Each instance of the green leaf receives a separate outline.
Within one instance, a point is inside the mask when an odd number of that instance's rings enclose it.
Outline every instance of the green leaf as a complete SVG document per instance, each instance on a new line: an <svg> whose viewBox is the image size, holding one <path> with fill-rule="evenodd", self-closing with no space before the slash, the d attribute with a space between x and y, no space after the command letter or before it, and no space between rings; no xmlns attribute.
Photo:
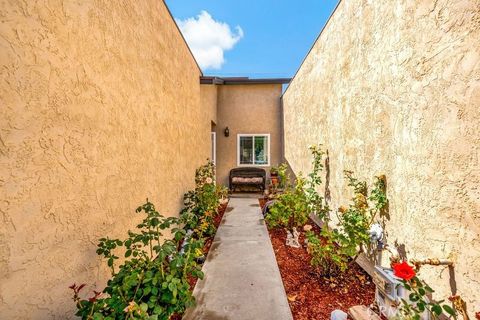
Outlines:
<svg viewBox="0 0 480 320"><path fill-rule="evenodd" d="M107 263L109 267L112 267L113 265L114 260L112 257L108 259Z"/></svg>
<svg viewBox="0 0 480 320"><path fill-rule="evenodd" d="M140 305L140 309L145 312L147 312L148 308L148 305L145 303L141 303Z"/></svg>
<svg viewBox="0 0 480 320"><path fill-rule="evenodd" d="M457 314L456 313L454 309L448 305L443 305L443 309L449 314L453 316Z"/></svg>
<svg viewBox="0 0 480 320"><path fill-rule="evenodd" d="M418 304L417 302L417 306L420 312L424 312L425 310L425 304L423 302L419 302Z"/></svg>
<svg viewBox="0 0 480 320"><path fill-rule="evenodd" d="M146 296L147 295L151 292L152 288L153 287L148 286L146 287L145 288L143 294Z"/></svg>
<svg viewBox="0 0 480 320"><path fill-rule="evenodd" d="M125 258L127 258L132 254L132 250L130 249L128 249L125 253Z"/></svg>
<svg viewBox="0 0 480 320"><path fill-rule="evenodd" d="M415 302L419 300L419 298L417 294L415 293L411 293L409 296L409 300L413 302Z"/></svg>
<svg viewBox="0 0 480 320"><path fill-rule="evenodd" d="M93 320L103 320L104 318L104 316L100 313L97 312L93 314Z"/></svg>
<svg viewBox="0 0 480 320"><path fill-rule="evenodd" d="M432 305L431 309L433 313L434 312L438 317L442 312L442 309L440 305L435 304L436 305Z"/></svg>
<svg viewBox="0 0 480 320"><path fill-rule="evenodd" d="M157 315L162 313L163 312L163 308L160 306L155 306L153 312L153 313Z"/></svg>

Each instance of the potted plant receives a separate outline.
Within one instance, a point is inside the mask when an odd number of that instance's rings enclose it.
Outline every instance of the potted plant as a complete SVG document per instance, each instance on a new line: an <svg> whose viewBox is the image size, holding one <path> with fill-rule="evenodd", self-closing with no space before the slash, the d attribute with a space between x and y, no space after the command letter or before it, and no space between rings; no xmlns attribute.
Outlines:
<svg viewBox="0 0 480 320"><path fill-rule="evenodd" d="M276 187L279 183L279 179L278 172L279 174L278 167L274 166L272 166L270 170L270 176L272 184L272 185Z"/></svg>

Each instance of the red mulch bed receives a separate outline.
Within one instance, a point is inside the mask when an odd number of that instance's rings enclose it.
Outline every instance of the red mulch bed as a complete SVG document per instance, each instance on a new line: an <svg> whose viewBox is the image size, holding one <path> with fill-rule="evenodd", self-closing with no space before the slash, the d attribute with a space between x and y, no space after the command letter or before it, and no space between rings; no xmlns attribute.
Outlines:
<svg viewBox="0 0 480 320"><path fill-rule="evenodd" d="M339 309L347 312L348 308L357 305L370 305L374 300L375 287L369 275L355 262L345 273L333 278L326 278L319 276L318 272L310 264L311 257L305 249L304 236L302 232L299 240L303 247L297 248L286 246L286 232L282 229L269 229L270 236L293 316L294 320L324 320L329 320L332 310ZM312 221L310 221L314 231L319 232L320 228ZM265 204L265 199L259 199L261 207Z"/></svg>
<svg viewBox="0 0 480 320"><path fill-rule="evenodd" d="M268 200L267 200L264 198L259 198L260 207L263 209Z"/></svg>

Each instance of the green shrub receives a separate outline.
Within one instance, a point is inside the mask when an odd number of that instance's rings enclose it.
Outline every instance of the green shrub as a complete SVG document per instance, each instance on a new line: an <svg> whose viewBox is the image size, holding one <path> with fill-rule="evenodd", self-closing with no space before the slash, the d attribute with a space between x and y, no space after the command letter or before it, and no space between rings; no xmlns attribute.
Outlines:
<svg viewBox="0 0 480 320"><path fill-rule="evenodd" d="M287 173L288 169L288 165L285 163L281 163L277 168L277 170L279 178L279 186L280 188L284 188L289 185L290 181Z"/></svg>
<svg viewBox="0 0 480 320"><path fill-rule="evenodd" d="M296 181L294 186L290 186L287 175L288 166L285 163L280 165L277 170L281 179L285 184L285 188L284 192L276 196L275 202L270 208L269 213L266 217L266 221L270 227L282 227L291 230L297 227L302 226L308 221L309 213L320 214L325 211L326 204L324 204L323 197L319 195L317 189L322 182L320 175L323 167L322 160L324 153L319 146L312 146L310 149L313 158L312 163L313 171L305 178L300 174Z"/></svg>
<svg viewBox="0 0 480 320"><path fill-rule="evenodd" d="M320 267L322 275L329 276L336 273L345 271L349 261L353 262L361 252L365 252L370 245L370 238L369 229L375 218L378 214L384 210L388 202L385 191L385 177L376 177L373 188L369 196L366 182L360 181L354 177L352 172L346 170L345 174L348 184L353 190L353 196L352 201L348 208L343 207L339 208L337 215L338 223L336 227L332 229L328 226L330 221L328 215L322 215L323 221L321 235L322 241L318 236L311 233L307 236L309 246L312 256L311 264Z"/></svg>
<svg viewBox="0 0 480 320"><path fill-rule="evenodd" d="M314 145L309 148L311 152L313 160L312 161L312 172L308 176L307 182L305 190L308 200L308 206L311 213L316 215L322 219L328 219L328 206L323 197L318 193L318 189L322 183L321 173L322 173L324 167L323 164L323 157L326 153L321 149L320 145Z"/></svg>
<svg viewBox="0 0 480 320"><path fill-rule="evenodd" d="M210 161L196 170L195 181L196 186L194 190L187 192L184 196L184 203L185 207L181 212L181 218L188 228L193 230L197 238L201 238L211 236L215 234L216 230L214 223L214 219L218 212L221 197L228 196L228 188L225 196L225 188L216 186L215 181L215 165Z"/></svg>
<svg viewBox="0 0 480 320"><path fill-rule="evenodd" d="M201 267L195 259L203 255L203 237L215 234L214 218L217 213L220 196L225 196L225 189L215 185L215 167L211 161L196 170L195 183L195 190L187 192L184 196L185 208L181 211L180 218L162 216L149 201L136 210L137 213L146 213L146 218L137 226L138 232L129 231L127 240L100 238L97 253L105 258L113 275L102 292L95 292L90 299L81 299L79 293L86 285L74 285L70 287L74 292L74 299L78 309L76 315L86 319L100 320L131 319L167 320L175 313L181 314L195 302L189 283L189 279L203 278ZM123 251L125 259L122 265L116 266L118 260L117 251ZM163 239L163 232L173 235L173 239ZM188 237L185 229L192 229L195 233Z"/></svg>
<svg viewBox="0 0 480 320"><path fill-rule="evenodd" d="M322 275L328 277L335 275L346 270L348 265L348 256L344 254L344 253L335 241L336 237L331 233L336 232L326 228L322 228L320 237L311 231L306 232L306 238L308 242L308 251L312 257L310 262L312 266L319 267Z"/></svg>
<svg viewBox="0 0 480 320"><path fill-rule="evenodd" d="M201 266L196 263L195 258L202 254L203 241L199 241L191 238L186 241L183 250L179 250L180 243L186 240L186 233L184 229L179 228L180 220L172 217L166 218L157 212L153 204L148 201L135 211L147 215L137 227L137 232L129 231L127 240L103 238L99 240L97 253L105 258L111 270L112 276L103 292L94 292L94 296L88 299L80 299L79 293L83 286L71 285L78 311L76 315L84 319L104 320L125 319L152 319L168 320L173 313L183 313L186 308L193 305L194 301L188 280L190 278L203 278ZM116 262L119 258L116 254L119 248L123 248L125 260L120 266L116 267ZM173 238L164 240L162 232L166 230L173 234Z"/></svg>
<svg viewBox="0 0 480 320"><path fill-rule="evenodd" d="M229 190L226 186L220 185L216 185L216 193L218 198L221 199L227 199L229 194Z"/></svg>
<svg viewBox="0 0 480 320"><path fill-rule="evenodd" d="M295 187L290 187L283 193L278 195L274 203L270 208L269 213L265 219L268 225L273 228L280 227L290 230L303 225L307 222L309 213L308 208L308 203L305 191L304 192L305 179L298 177Z"/></svg>

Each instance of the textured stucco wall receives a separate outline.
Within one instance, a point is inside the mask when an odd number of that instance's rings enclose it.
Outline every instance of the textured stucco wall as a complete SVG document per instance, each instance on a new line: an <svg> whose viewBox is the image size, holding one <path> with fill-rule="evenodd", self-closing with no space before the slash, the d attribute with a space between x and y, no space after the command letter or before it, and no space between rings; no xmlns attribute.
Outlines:
<svg viewBox="0 0 480 320"><path fill-rule="evenodd" d="M404 244L410 258L455 256L456 260L455 278L458 291L467 300L471 311L480 309L480 54L480 4L477 0L399 1L343 0L312 49L283 97L286 157L295 172L308 171L310 158L306 146L315 143L323 143L330 153L333 207L348 203L349 195L343 176L343 169L354 170L358 176L371 182L374 175L384 173L387 177L391 219L388 225L388 242ZM421 275L437 289L436 297L447 297L450 293L448 269L424 267Z"/></svg>
<svg viewBox="0 0 480 320"><path fill-rule="evenodd" d="M211 120L215 125L217 122L217 86L215 85L202 85L200 86L201 90L201 107L207 115L211 116Z"/></svg>
<svg viewBox="0 0 480 320"><path fill-rule="evenodd" d="M178 214L182 193L193 186L194 169L205 161L210 152L210 127L213 115L200 107L200 71L162 1L11 1L1 3L0 46L1 80L0 91L0 274L0 319L71 319L74 307L68 287L73 282L88 283L90 288L103 289L108 271L95 253L96 240L104 235L124 236L128 228L133 228L138 220L132 213L147 197L158 205L159 210L168 215Z"/></svg>
<svg viewBox="0 0 480 320"><path fill-rule="evenodd" d="M216 127L217 135L217 182L228 186L228 177L230 169L237 167L237 134L261 134L270 133L270 165L277 165L282 162L281 123L282 114L280 104L280 98L282 90L282 84L250 84L246 85L223 85L217 86L218 93L217 118L217 123ZM224 137L224 130L228 125L230 133L229 137ZM261 167L266 170L268 175L269 167Z"/></svg>

